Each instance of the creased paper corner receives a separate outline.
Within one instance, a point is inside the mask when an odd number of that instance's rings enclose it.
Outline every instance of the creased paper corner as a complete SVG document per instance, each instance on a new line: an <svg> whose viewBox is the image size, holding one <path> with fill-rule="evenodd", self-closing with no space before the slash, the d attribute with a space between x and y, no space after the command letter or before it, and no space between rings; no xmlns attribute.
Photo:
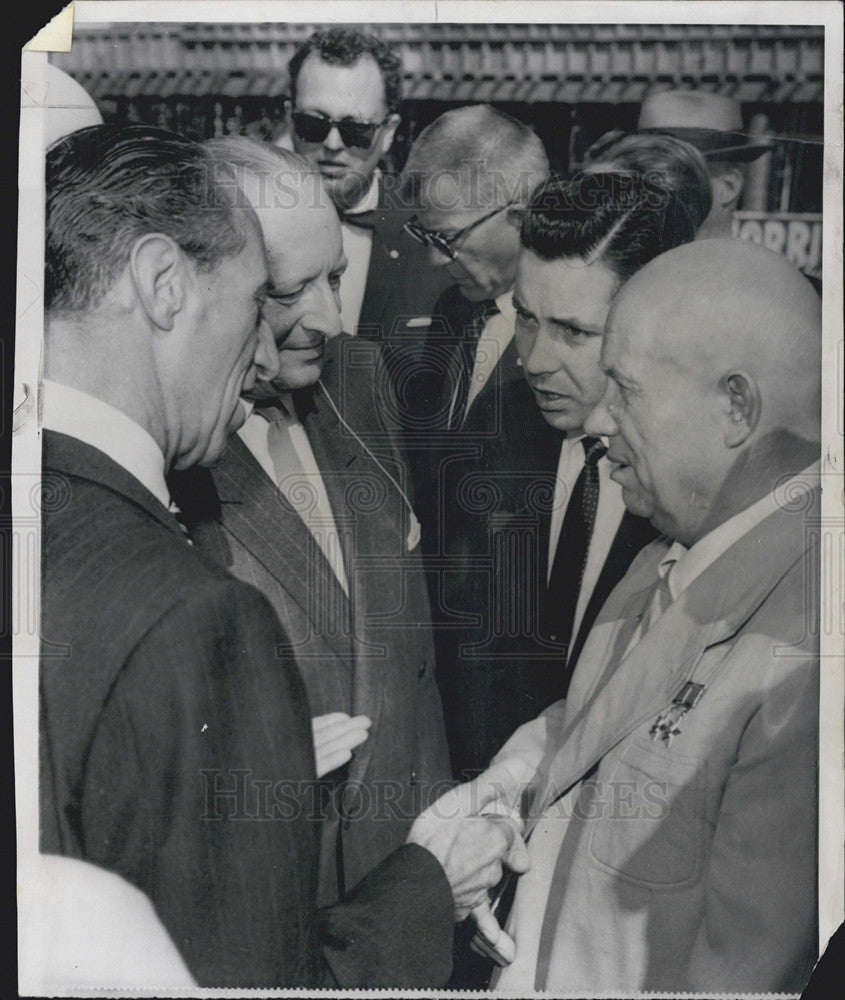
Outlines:
<svg viewBox="0 0 845 1000"><path fill-rule="evenodd" d="M57 14L24 46L24 50L33 51L46 51L67 52L71 51L71 45L74 14L74 4L71 2Z"/></svg>

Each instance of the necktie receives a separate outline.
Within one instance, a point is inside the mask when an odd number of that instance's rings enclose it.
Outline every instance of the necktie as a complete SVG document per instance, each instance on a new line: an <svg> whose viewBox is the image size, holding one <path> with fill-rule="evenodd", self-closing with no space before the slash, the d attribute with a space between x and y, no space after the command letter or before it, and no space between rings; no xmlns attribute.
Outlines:
<svg viewBox="0 0 845 1000"><path fill-rule="evenodd" d="M340 217L342 222L351 226L372 231L375 227L375 218L376 214L374 210L359 212L340 212Z"/></svg>
<svg viewBox="0 0 845 1000"><path fill-rule="evenodd" d="M327 494L318 470L309 474L293 441L289 424L290 412L281 400L275 400L271 405L256 405L255 413L268 421L267 445L278 488L302 519L333 571L344 592L349 593L340 540Z"/></svg>
<svg viewBox="0 0 845 1000"><path fill-rule="evenodd" d="M541 633L546 640L569 648L582 579L587 560L599 499L599 476L598 463L608 449L598 438L584 437L581 442L585 452L585 462L572 491L563 521L548 585L541 603ZM557 697L564 697L568 688L569 675L565 672Z"/></svg>
<svg viewBox="0 0 845 1000"><path fill-rule="evenodd" d="M473 372L478 341L488 319L498 314L500 310L491 299L473 303L472 317L464 330L457 354L459 366L456 388L453 396L449 419L448 430L456 430L460 428L464 419L471 377Z"/></svg>

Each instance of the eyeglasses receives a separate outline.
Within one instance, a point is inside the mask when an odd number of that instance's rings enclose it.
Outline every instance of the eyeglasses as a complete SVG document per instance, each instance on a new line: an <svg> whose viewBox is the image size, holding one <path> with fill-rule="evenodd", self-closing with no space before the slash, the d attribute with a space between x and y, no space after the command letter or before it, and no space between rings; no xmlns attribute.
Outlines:
<svg viewBox="0 0 845 1000"><path fill-rule="evenodd" d="M403 227L406 232L419 243L435 249L454 261L457 257L458 252L455 248L456 243L482 224L509 207L511 203L493 210L452 235L446 235L438 231L425 228L417 221L417 217L413 216Z"/></svg>
<svg viewBox="0 0 845 1000"><path fill-rule="evenodd" d="M345 147L350 148L371 149L376 133L387 121L389 116L377 123L356 121L347 119L338 121L316 113L296 111L291 114L292 124L297 137L304 142L320 143L325 140L333 128L336 128Z"/></svg>

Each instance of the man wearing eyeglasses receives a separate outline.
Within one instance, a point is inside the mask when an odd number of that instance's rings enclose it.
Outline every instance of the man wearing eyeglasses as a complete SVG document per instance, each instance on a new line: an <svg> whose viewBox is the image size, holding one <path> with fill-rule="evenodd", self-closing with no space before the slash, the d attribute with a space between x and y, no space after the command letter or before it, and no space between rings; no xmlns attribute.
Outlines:
<svg viewBox="0 0 845 1000"><path fill-rule="evenodd" d="M320 170L327 191L342 218L343 251L349 264L340 289L342 330L380 341L389 338L396 318L429 307L446 285L436 270L426 266L424 255L400 234L408 213L401 212L392 175L382 173L380 166L389 152L401 120L398 111L402 96L401 61L392 48L375 36L339 28L315 32L295 53L289 64L291 98L288 107L294 148Z"/></svg>
<svg viewBox="0 0 845 1000"><path fill-rule="evenodd" d="M415 141L403 174L403 194L419 211L405 226L408 235L427 248L429 260L453 282L431 310L431 322L417 334L426 341L421 364L406 378L400 398L409 460L412 464L436 629L438 669L455 774L485 767L499 737L514 722L502 682L522 659L534 624L524 605L532 600L533 565L539 548L537 505L545 488L550 497L561 436L541 418L519 364L514 337L515 318L512 295L520 246L519 234L522 215L533 191L548 175L548 162L541 142L530 128L488 105L477 105L449 111L430 124Z"/></svg>

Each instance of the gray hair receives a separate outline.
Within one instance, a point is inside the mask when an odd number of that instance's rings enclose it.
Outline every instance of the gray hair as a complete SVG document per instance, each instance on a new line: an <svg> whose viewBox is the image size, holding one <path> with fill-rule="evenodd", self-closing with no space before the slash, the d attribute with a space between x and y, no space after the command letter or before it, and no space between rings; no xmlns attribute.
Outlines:
<svg viewBox="0 0 845 1000"><path fill-rule="evenodd" d="M253 207L269 207L292 208L300 194L303 181L310 177L314 182L314 197L324 198L327 205L331 203L323 187L319 171L308 160L292 151L242 136L228 136L205 141L202 145L213 164L226 174L233 175L239 188L243 191L243 177L248 175L259 180L259 204Z"/></svg>
<svg viewBox="0 0 845 1000"><path fill-rule="evenodd" d="M549 173L548 159L542 142L530 127L490 105L482 104L455 109L444 113L423 130L413 145L403 175L403 191L406 199L418 205L424 191L426 202L440 210L449 206L435 204L437 184L432 182L439 175L449 175L470 193L471 208L488 209L508 203L527 205L533 192Z"/></svg>

